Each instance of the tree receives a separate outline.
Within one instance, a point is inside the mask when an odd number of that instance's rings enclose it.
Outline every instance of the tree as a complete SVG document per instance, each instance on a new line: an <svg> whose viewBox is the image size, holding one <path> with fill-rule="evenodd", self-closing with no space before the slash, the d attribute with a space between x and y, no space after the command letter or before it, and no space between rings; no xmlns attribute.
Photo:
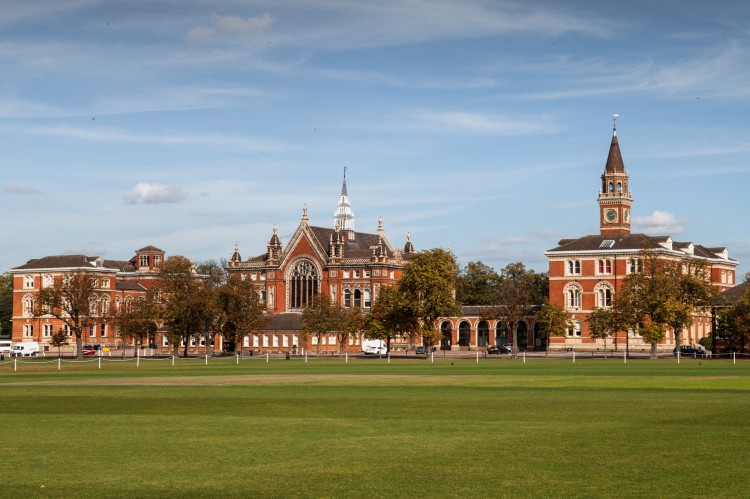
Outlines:
<svg viewBox="0 0 750 499"><path fill-rule="evenodd" d="M456 284L456 300L460 303L466 305L476 305L478 306L495 304L497 286L500 279L499 275L490 267L479 261L477 262L469 262L460 272L457 277Z"/></svg>
<svg viewBox="0 0 750 499"><path fill-rule="evenodd" d="M365 323L366 337L386 341L387 351L390 352L391 340L399 336L408 336L414 334L420 330L420 323L417 306L414 300L407 296L399 286L385 286L380 288L379 292L371 308L371 312L367 317Z"/></svg>
<svg viewBox="0 0 750 499"><path fill-rule="evenodd" d="M191 261L181 256L171 256L165 260L160 270L160 278L157 293L166 301L164 305L164 317L165 325L169 328L168 339L174 348L174 354L177 355L180 342L184 342L184 356L187 357L190 340L199 336L205 327L205 317L207 307L213 310L214 304L206 301L206 294L202 290L203 285Z"/></svg>
<svg viewBox="0 0 750 499"><path fill-rule="evenodd" d="M549 338L555 336L565 336L570 318L570 314L562 307L546 300L542 307L537 314L537 320L540 325L540 334L546 341L545 355L547 356L549 351Z"/></svg>
<svg viewBox="0 0 750 499"><path fill-rule="evenodd" d="M454 256L448 251L438 248L427 251L422 251L413 256L405 266L402 277L397 285L405 300L412 303L411 309L419 320L423 341L428 337L432 341L440 337L435 335L437 318L456 315L460 314L460 307L454 297L458 267Z"/></svg>
<svg viewBox="0 0 750 499"><path fill-rule="evenodd" d="M61 347L69 345L68 336L64 330L60 329L50 337L49 344L54 347L58 348L58 357L61 357Z"/></svg>
<svg viewBox="0 0 750 499"><path fill-rule="evenodd" d="M11 322L13 311L13 276L9 273L5 273L0 278L0 336L11 336Z"/></svg>
<svg viewBox="0 0 750 499"><path fill-rule="evenodd" d="M222 316L221 330L223 338L230 344L231 351L235 351L239 343L241 353L242 339L256 331L262 330L268 319L265 313L265 308L259 297L254 285L251 281L242 279L232 276L217 290L217 297Z"/></svg>
<svg viewBox="0 0 750 499"><path fill-rule="evenodd" d="M501 272L501 278L498 286L496 303L498 304L491 315L502 318L507 322L512 335L512 356L516 358L518 351L518 340L517 333L518 325L526 314L530 313L533 305L544 303L547 297L543 296L548 280L546 274L537 274L532 270L527 270L522 262L509 263Z"/></svg>
<svg viewBox="0 0 750 499"><path fill-rule="evenodd" d="M614 308L603 308L595 307L586 319L588 323L589 330L592 338L604 340L604 348L606 351L606 339L615 333L619 327L619 320L617 316L617 313Z"/></svg>
<svg viewBox="0 0 750 499"><path fill-rule="evenodd" d="M355 308L341 309L340 327L337 333L337 338L340 348L340 352L343 353L346 343L351 337L355 336L363 331L365 327L365 316L360 308L354 307Z"/></svg>
<svg viewBox="0 0 750 499"><path fill-rule="evenodd" d="M725 314L726 318L727 331L732 345L738 344L743 352L750 337L750 285L747 288L737 301L733 304Z"/></svg>
<svg viewBox="0 0 750 499"><path fill-rule="evenodd" d="M710 279L710 271L705 260L686 259L669 264L664 268L667 279L671 280L672 295L672 318L669 324L674 330L676 347L679 351L681 341L681 333L684 327L692 326L696 311L706 311L715 301L718 293L717 288L712 285Z"/></svg>
<svg viewBox="0 0 750 499"><path fill-rule="evenodd" d="M97 279L88 272L79 271L66 273L54 280L53 284L40 290L35 308L35 315L39 317L51 315L57 318L70 328L75 337L77 357L82 359L82 345L83 329L107 319L108 311L102 309L103 298L108 295L99 292L97 288Z"/></svg>
<svg viewBox="0 0 750 499"><path fill-rule="evenodd" d="M333 331L338 332L340 328L342 315L339 307L333 303L328 295L323 293L314 296L311 304L303 308L301 319L302 332L303 336L308 337L312 336L316 338L317 351L320 352L321 339L323 335L328 334Z"/></svg>
<svg viewBox="0 0 750 499"><path fill-rule="evenodd" d="M157 330L157 322L162 315L162 308L160 303L156 300L154 292L148 292L144 295L133 300L128 299L121 303L118 308L114 310L114 322L118 336L123 342L123 356L124 358L127 340L132 340L134 345L133 355L136 356L137 345L143 344L145 340L155 341L155 337Z"/></svg>
<svg viewBox="0 0 750 499"><path fill-rule="evenodd" d="M199 263L196 267L198 286L199 300L203 305L201 317L201 329L200 334L204 337L205 351L205 355L213 354L212 345L212 340L215 334L221 329L224 316L219 295L219 289L226 281L226 273L223 266L214 260L210 260L205 262Z"/></svg>

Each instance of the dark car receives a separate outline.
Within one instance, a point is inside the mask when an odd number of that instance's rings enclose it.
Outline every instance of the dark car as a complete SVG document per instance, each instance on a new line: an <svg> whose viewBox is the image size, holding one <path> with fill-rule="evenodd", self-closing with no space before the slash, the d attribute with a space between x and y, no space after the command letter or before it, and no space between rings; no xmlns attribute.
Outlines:
<svg viewBox="0 0 750 499"><path fill-rule="evenodd" d="M701 357L705 357L705 352L702 347L698 346L681 345L679 350L681 356ZM674 354L677 355L677 350L676 347L673 351Z"/></svg>
<svg viewBox="0 0 750 499"><path fill-rule="evenodd" d="M426 346L422 345L418 346L417 346L415 351L417 355L418 354L422 354L426 355L428 353L427 348Z"/></svg>
<svg viewBox="0 0 750 499"><path fill-rule="evenodd" d="M487 348L487 353L490 354L503 354L508 353L511 351L506 349L506 345L492 345Z"/></svg>
<svg viewBox="0 0 750 499"><path fill-rule="evenodd" d="M84 345L82 348L82 353L84 356L88 356L95 355L97 349L92 345Z"/></svg>

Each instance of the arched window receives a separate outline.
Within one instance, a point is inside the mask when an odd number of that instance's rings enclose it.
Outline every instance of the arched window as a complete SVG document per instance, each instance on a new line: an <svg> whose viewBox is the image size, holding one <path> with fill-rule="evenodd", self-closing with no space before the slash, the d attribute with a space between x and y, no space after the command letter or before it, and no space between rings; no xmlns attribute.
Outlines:
<svg viewBox="0 0 750 499"><path fill-rule="evenodd" d="M498 345L503 345L508 343L508 325L503 322L497 322L495 333L496 331L495 343Z"/></svg>
<svg viewBox="0 0 750 499"><path fill-rule="evenodd" d="M288 283L290 287L290 308L300 308L311 304L313 298L318 292L318 274L316 266L312 262L305 260L300 260L294 266L289 276Z"/></svg>
<svg viewBox="0 0 750 499"><path fill-rule="evenodd" d="M623 183L619 182L617 184L617 192L620 193L622 192L622 184Z"/></svg>
<svg viewBox="0 0 750 499"><path fill-rule="evenodd" d="M354 307L361 307L361 300L362 294L361 290L357 289L355 289L353 295L354 293Z"/></svg>
<svg viewBox="0 0 750 499"><path fill-rule="evenodd" d="M608 187L608 192L610 192L610 193L614 191L614 184L611 182L609 182Z"/></svg>
<svg viewBox="0 0 750 499"><path fill-rule="evenodd" d="M596 294L597 300L597 307L603 308L607 308L611 307L612 301L612 294L613 292L611 286L605 283L601 283L601 284L597 286Z"/></svg>
<svg viewBox="0 0 750 499"><path fill-rule="evenodd" d="M34 300L32 295L25 295L23 298L23 315L27 317L33 316L34 310Z"/></svg>
<svg viewBox="0 0 750 499"><path fill-rule="evenodd" d="M470 346L470 324L466 321L462 321L459 325L459 346L463 346L467 347Z"/></svg>
<svg viewBox="0 0 750 499"><path fill-rule="evenodd" d="M477 346L487 346L489 343L489 324L485 321L480 321L477 326L478 330L477 342L478 340Z"/></svg>
<svg viewBox="0 0 750 499"><path fill-rule="evenodd" d="M351 307L352 295L352 294L351 290L347 289L345 289L343 295L344 293L344 307Z"/></svg>
<svg viewBox="0 0 750 499"><path fill-rule="evenodd" d="M582 288L576 283L571 283L566 286L564 291L565 297L565 304L567 308L580 308L581 306Z"/></svg>
<svg viewBox="0 0 750 499"><path fill-rule="evenodd" d="M365 289L364 292L364 307L366 308L370 308L371 306L371 292L369 289Z"/></svg>

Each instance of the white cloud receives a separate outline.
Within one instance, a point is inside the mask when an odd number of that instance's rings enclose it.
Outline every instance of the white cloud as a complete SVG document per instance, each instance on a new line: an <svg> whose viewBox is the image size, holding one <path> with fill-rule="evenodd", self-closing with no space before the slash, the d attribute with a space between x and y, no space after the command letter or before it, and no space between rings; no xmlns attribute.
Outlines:
<svg viewBox="0 0 750 499"><path fill-rule="evenodd" d="M10 183L4 185L3 191L10 194L29 195L36 195L43 194L43 192L33 187L21 184Z"/></svg>
<svg viewBox="0 0 750 499"><path fill-rule="evenodd" d="M172 186L163 186L158 184L138 183L125 197L126 203L131 204L136 204L140 202L152 204L171 203L177 203L183 201L187 196L185 192L178 187Z"/></svg>
<svg viewBox="0 0 750 499"><path fill-rule="evenodd" d="M683 232L685 222L677 219L674 215L668 212L656 210L651 215L640 217L633 217L633 225L638 227L638 231L651 235L662 235L679 234Z"/></svg>

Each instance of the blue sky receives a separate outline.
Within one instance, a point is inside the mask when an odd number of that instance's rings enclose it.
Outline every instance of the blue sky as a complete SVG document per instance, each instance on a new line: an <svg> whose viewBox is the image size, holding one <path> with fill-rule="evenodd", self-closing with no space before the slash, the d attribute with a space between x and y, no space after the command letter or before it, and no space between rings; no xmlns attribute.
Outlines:
<svg viewBox="0 0 750 499"><path fill-rule="evenodd" d="M750 214L745 197L750 180L750 3L733 1L540 2L405 0L353 1L334 0L202 1L5 0L0 15L0 210L4 228L0 243L0 268L7 269L48 254L81 253L123 260L148 243L195 260L229 258L237 240L243 258L263 253L275 222L284 244L298 224L306 202L312 225L331 226L345 166L356 231L375 232L379 215L392 242L401 247L410 231L415 248L450 247L462 263L480 260L498 269L515 260L545 272L545 252L561 238L598 233L597 192L611 137L611 114L619 113L618 135L634 198L633 230L711 246L727 246L741 273L750 271Z"/></svg>

